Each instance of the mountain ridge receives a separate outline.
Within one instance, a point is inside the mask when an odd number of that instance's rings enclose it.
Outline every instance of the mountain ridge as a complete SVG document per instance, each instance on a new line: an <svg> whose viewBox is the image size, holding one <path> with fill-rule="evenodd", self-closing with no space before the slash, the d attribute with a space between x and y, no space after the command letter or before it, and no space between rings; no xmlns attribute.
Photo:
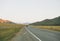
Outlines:
<svg viewBox="0 0 60 41"><path fill-rule="evenodd" d="M49 26L60 26L60 16L56 17L52 19L46 19L42 21L33 23L29 25L39 25L46 26L44 25Z"/></svg>
<svg viewBox="0 0 60 41"><path fill-rule="evenodd" d="M13 22L8 20L2 19L0 19L0 23L15 23Z"/></svg>

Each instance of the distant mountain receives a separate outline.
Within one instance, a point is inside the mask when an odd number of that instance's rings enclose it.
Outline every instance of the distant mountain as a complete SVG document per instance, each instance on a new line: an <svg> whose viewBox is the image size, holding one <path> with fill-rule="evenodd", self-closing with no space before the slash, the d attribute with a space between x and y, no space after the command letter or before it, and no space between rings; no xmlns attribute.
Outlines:
<svg viewBox="0 0 60 41"><path fill-rule="evenodd" d="M15 23L8 20L0 19L0 23Z"/></svg>
<svg viewBox="0 0 60 41"><path fill-rule="evenodd" d="M37 25L46 26L44 25L49 26L60 26L60 16L52 19L46 19L42 21L33 23L29 25Z"/></svg>

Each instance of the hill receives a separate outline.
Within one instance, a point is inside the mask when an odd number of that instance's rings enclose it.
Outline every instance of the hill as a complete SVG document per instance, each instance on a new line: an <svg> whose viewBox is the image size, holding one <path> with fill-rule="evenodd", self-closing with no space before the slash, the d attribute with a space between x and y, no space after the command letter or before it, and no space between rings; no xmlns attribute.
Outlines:
<svg viewBox="0 0 60 41"><path fill-rule="evenodd" d="M60 26L60 16L52 19L46 19L42 21L33 23L29 25L36 25L47 26Z"/></svg>
<svg viewBox="0 0 60 41"><path fill-rule="evenodd" d="M8 20L0 19L0 23L15 23L13 22Z"/></svg>

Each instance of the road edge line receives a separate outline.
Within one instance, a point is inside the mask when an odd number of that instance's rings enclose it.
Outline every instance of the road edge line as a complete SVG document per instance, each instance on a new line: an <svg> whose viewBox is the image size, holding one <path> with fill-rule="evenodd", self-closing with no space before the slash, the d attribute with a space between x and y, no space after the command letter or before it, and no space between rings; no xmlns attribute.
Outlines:
<svg viewBox="0 0 60 41"><path fill-rule="evenodd" d="M33 36L40 41L42 40L39 38L29 30L28 31L27 27L24 28Z"/></svg>

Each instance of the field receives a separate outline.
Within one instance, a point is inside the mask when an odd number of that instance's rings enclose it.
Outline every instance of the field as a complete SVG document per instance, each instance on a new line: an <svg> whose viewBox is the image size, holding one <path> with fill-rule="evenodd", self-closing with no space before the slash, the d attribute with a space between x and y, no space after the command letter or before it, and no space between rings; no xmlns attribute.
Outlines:
<svg viewBox="0 0 60 41"><path fill-rule="evenodd" d="M24 28L24 25L18 24L4 24L0 23L0 41L7 41L16 35L17 31L18 33L23 26Z"/></svg>
<svg viewBox="0 0 60 41"><path fill-rule="evenodd" d="M47 29L51 30L60 31L60 26L34 26L32 27L43 29Z"/></svg>

